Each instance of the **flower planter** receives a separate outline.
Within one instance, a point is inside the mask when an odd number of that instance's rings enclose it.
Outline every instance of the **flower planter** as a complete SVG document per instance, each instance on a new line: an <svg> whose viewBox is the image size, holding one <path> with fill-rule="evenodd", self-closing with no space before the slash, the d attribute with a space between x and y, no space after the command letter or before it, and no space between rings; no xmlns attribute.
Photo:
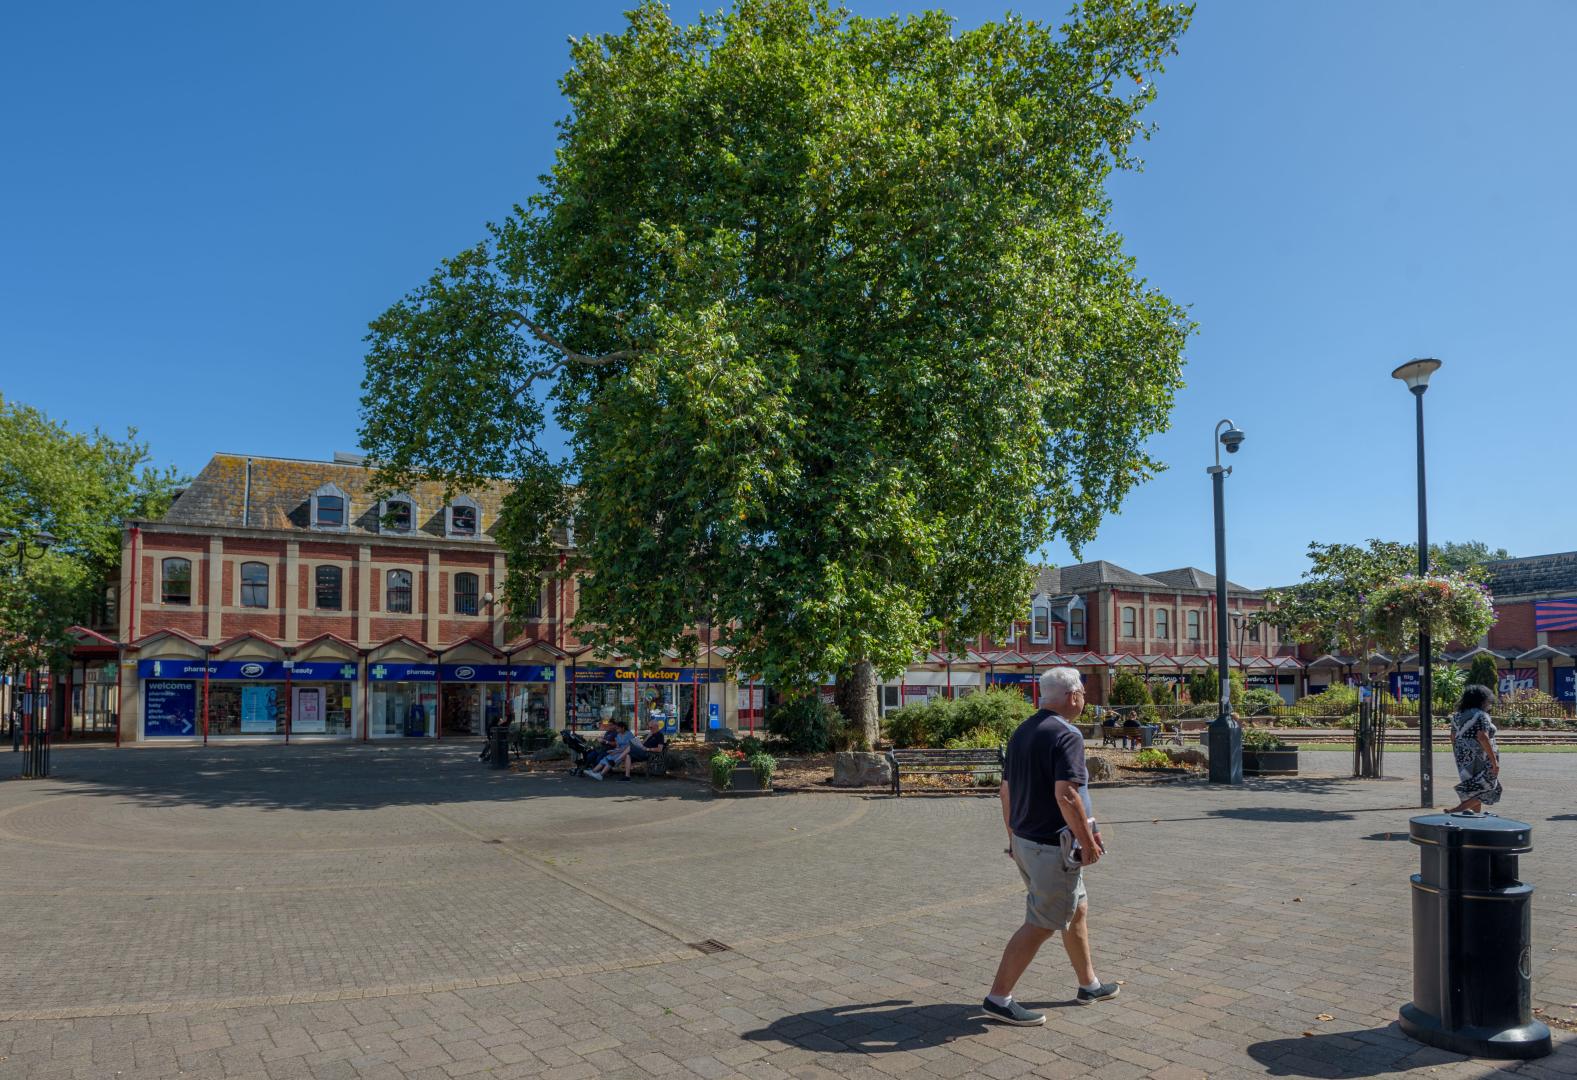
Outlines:
<svg viewBox="0 0 1577 1080"><path fill-rule="evenodd" d="M731 772L728 787L714 787L714 791L720 794L761 794L770 791L770 783L764 786L759 782L753 769L745 766L735 767Z"/></svg>
<svg viewBox="0 0 1577 1080"><path fill-rule="evenodd" d="M1289 746L1271 750L1251 750L1245 747L1242 752L1244 776L1298 776L1298 746Z"/></svg>

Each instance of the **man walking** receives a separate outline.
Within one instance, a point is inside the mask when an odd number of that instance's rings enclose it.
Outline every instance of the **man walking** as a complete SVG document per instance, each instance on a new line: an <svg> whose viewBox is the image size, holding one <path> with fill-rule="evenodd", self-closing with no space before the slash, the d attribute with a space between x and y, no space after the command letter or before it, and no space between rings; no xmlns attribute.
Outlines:
<svg viewBox="0 0 1577 1080"><path fill-rule="evenodd" d="M1090 812L1083 738L1070 721L1081 716L1085 702L1082 680L1074 669L1058 666L1040 676L1041 709L1024 721L1009 740L1000 798L1008 839L1008 853L1016 863L1027 889L1025 921L1008 942L983 1007L989 1018L1012 1025L1033 1026L1045 1023L1045 1015L1027 1009L1013 999L1012 990L1045 941L1059 930L1079 984L1076 1001L1083 1006L1116 998L1119 986L1100 982L1091 959L1087 928L1087 905L1082 869L1097 862L1105 851Z"/></svg>

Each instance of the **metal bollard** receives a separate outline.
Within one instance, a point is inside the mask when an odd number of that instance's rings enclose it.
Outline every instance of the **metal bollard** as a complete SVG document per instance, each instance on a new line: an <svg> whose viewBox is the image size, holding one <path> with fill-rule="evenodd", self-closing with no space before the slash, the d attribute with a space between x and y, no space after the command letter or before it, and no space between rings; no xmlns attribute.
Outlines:
<svg viewBox="0 0 1577 1080"><path fill-rule="evenodd" d="M1478 813L1427 814L1411 819L1411 840L1421 851L1421 873L1411 876L1415 999L1400 1010L1399 1023L1405 1033L1426 1044L1476 1058L1535 1058L1552 1052L1549 1027L1533 1018L1531 1008L1531 886L1517 879L1517 856L1531 851L1531 825Z"/></svg>
<svg viewBox="0 0 1577 1080"><path fill-rule="evenodd" d="M509 750L508 746L509 724L500 723L495 726L490 735L491 742L489 754L489 763L492 769L507 769L509 764Z"/></svg>
<svg viewBox="0 0 1577 1080"><path fill-rule="evenodd" d="M22 777L27 778L46 778L49 774L49 748L47 731L32 730L25 734L22 767Z"/></svg>

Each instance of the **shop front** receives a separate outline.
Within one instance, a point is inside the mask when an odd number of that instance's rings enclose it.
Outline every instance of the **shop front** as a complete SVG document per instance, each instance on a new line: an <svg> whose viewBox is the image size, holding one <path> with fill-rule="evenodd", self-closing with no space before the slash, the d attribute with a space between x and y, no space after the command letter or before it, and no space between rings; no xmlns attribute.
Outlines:
<svg viewBox="0 0 1577 1080"><path fill-rule="evenodd" d="M354 661L332 660L286 661L285 666L290 677L289 698L290 733L292 737L353 738L355 729L358 668Z"/></svg>
<svg viewBox="0 0 1577 1080"><path fill-rule="evenodd" d="M722 691L726 678L726 668L662 667L648 669L602 666L573 666L567 670L572 725L581 730L593 729L606 722L623 720L638 728L656 718L668 733L716 731L727 726Z"/></svg>
<svg viewBox="0 0 1577 1080"><path fill-rule="evenodd" d="M141 737L148 739L182 738L283 737L286 714L286 675L283 661L231 660L146 659L138 661L137 670L143 691Z"/></svg>
<svg viewBox="0 0 1577 1080"><path fill-rule="evenodd" d="M437 730L440 666L430 663L374 662L368 668L369 696L369 738L422 738L435 736Z"/></svg>
<svg viewBox="0 0 1577 1080"><path fill-rule="evenodd" d="M443 735L480 735L501 718L546 730L554 729L553 691L556 680L556 669L551 665L529 664L478 664L441 664Z"/></svg>

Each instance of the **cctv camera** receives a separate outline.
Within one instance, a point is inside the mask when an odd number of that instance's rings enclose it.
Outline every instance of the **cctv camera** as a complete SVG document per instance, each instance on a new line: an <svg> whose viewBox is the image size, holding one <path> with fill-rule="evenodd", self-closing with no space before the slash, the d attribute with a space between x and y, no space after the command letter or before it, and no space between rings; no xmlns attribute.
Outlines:
<svg viewBox="0 0 1577 1080"><path fill-rule="evenodd" d="M1220 440L1228 453L1237 453L1246 436L1244 432L1235 428L1230 428L1220 435Z"/></svg>

